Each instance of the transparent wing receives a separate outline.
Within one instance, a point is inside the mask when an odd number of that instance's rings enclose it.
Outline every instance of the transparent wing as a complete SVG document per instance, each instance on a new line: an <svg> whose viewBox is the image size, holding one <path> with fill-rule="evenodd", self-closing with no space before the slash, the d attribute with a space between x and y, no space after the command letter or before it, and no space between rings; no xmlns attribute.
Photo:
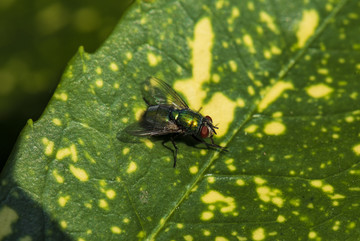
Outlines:
<svg viewBox="0 0 360 241"><path fill-rule="evenodd" d="M148 105L170 105L177 109L185 109L189 108L187 104L168 84L161 80L154 77L149 77L145 80L143 88L143 96Z"/></svg>
<svg viewBox="0 0 360 241"><path fill-rule="evenodd" d="M164 125L152 125L146 122L142 121L142 122L135 123L128 126L124 129L118 133L117 137L122 140L129 139L128 135L135 136L157 136L170 134L175 133L181 133L182 131L183 130L179 129L177 125L171 122L169 122Z"/></svg>

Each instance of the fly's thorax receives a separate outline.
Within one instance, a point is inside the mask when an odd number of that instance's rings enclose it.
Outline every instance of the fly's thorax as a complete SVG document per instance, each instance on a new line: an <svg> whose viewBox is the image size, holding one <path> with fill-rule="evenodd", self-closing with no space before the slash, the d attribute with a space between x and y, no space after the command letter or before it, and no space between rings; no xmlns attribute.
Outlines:
<svg viewBox="0 0 360 241"><path fill-rule="evenodd" d="M176 110L172 111L172 116L177 125L184 130L189 133L193 134L197 134L201 125L203 117L202 115L189 109L185 109L183 110Z"/></svg>

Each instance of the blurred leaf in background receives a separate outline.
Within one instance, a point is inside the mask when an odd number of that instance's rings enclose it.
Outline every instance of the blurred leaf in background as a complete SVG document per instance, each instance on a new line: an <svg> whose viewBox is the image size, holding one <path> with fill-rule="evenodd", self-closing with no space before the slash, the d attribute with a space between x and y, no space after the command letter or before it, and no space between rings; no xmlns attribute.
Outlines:
<svg viewBox="0 0 360 241"><path fill-rule="evenodd" d="M6 161L21 130L25 125L28 119L37 119L43 111L51 96L69 59L74 55L80 45L83 45L88 52L94 52L111 32L125 9L130 4L132 0L110 1L99 1L39 0L30 1L24 0L0 0L0 7L0 127L0 170Z"/></svg>

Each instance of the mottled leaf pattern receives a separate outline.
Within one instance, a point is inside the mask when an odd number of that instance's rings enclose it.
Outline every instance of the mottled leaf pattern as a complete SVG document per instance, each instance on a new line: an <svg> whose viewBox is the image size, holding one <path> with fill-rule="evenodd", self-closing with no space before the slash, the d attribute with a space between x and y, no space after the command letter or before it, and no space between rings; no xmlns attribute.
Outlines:
<svg viewBox="0 0 360 241"><path fill-rule="evenodd" d="M360 236L359 204L360 190L360 101L360 1L340 0L288 1L281 0L261 1L179 1L157 0L137 2L129 9L108 41L95 54L88 54L81 48L69 65L58 88L41 118L35 123L29 122L21 134L1 178L1 201L0 216L2 223L0 238L9 239L21 238L55 240L282 240L358 240ZM220 153L185 140L178 143L179 149L177 168L172 168L172 153L157 140L142 138L139 143L120 142L115 136L120 130L135 122L146 106L141 96L141 84L147 76L154 76L165 80L184 96L190 107L212 117L219 129L216 141L229 148L229 153Z"/></svg>

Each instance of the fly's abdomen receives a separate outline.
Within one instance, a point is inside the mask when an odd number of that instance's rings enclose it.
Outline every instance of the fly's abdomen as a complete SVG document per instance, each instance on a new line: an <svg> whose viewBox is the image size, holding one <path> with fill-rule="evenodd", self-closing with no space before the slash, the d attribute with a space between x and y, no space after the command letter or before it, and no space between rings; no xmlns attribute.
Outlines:
<svg viewBox="0 0 360 241"><path fill-rule="evenodd" d="M147 110L144 117L146 122L155 127L167 125L166 124L169 122L170 118L171 109L167 107L158 105L156 106L150 106Z"/></svg>
<svg viewBox="0 0 360 241"><path fill-rule="evenodd" d="M171 113L175 110L174 109L168 106L157 105L155 106L150 106L145 113L144 118L146 124L146 128L149 132L149 135L164 135L172 133L181 133L184 131L180 128L179 128L174 119Z"/></svg>
<svg viewBox="0 0 360 241"><path fill-rule="evenodd" d="M181 110L173 111L172 114L178 126L188 132L196 134L198 131L200 127L201 123L203 117L199 114L188 109L184 110Z"/></svg>

